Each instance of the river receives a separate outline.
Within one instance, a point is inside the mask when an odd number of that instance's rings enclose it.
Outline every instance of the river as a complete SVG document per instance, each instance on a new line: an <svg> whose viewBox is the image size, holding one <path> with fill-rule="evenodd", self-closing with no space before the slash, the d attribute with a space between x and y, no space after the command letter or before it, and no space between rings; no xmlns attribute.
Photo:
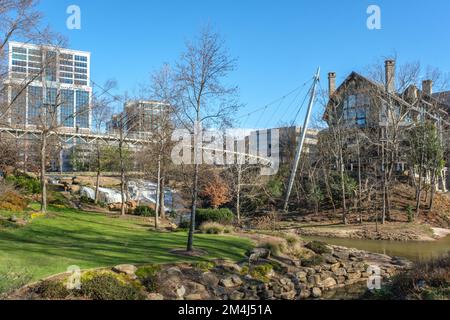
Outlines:
<svg viewBox="0 0 450 320"><path fill-rule="evenodd" d="M405 242L395 241L373 240L338 238L310 237L301 237L307 241L317 240L325 242L332 245L336 245L389 255L403 257L415 262L422 261L428 261L450 252L450 235L435 241L411 241ZM353 285L325 292L321 299L338 300L351 300L360 299L367 290L366 282Z"/></svg>
<svg viewBox="0 0 450 320"><path fill-rule="evenodd" d="M341 238L306 237L302 237L306 240L319 240L330 244L363 250L373 252L385 254L391 256L397 256L406 258L412 261L427 261L441 256L450 251L450 235L435 241L410 241L404 242L398 241L376 240L355 239Z"/></svg>

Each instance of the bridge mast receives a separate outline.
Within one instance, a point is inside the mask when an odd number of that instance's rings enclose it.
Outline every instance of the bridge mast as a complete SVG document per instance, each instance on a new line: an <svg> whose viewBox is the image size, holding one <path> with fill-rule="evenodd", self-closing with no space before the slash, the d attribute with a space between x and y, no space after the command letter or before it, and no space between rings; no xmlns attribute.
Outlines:
<svg viewBox="0 0 450 320"><path fill-rule="evenodd" d="M310 99L303 127L301 129L301 135L299 140L293 165L290 177L284 205L284 211L287 212L288 210L289 199L291 194L296 175L297 170L305 140L312 109L314 102L316 94L317 84L320 78L320 67L319 67L314 77L314 81L312 86Z"/></svg>

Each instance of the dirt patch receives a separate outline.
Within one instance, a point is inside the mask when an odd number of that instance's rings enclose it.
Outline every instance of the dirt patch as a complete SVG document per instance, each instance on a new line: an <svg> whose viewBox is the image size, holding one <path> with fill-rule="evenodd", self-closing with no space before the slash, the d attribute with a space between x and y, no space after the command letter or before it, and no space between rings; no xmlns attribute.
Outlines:
<svg viewBox="0 0 450 320"><path fill-rule="evenodd" d="M170 251L170 253L177 255L191 257L200 257L205 256L208 254L207 251L199 249L194 249L191 251L186 251L186 249L175 249Z"/></svg>

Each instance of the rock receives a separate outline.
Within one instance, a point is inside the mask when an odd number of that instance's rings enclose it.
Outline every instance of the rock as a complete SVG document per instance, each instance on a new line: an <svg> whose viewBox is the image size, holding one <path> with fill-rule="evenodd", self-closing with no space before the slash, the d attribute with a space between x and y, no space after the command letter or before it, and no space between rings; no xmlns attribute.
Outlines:
<svg viewBox="0 0 450 320"><path fill-rule="evenodd" d="M240 266L234 263L228 261L224 261L217 265L217 267L224 269L224 270L236 273L240 273L242 269Z"/></svg>
<svg viewBox="0 0 450 320"><path fill-rule="evenodd" d="M354 273L349 273L347 274L347 278L350 280L355 280L361 278L361 272L352 272Z"/></svg>
<svg viewBox="0 0 450 320"><path fill-rule="evenodd" d="M294 299L296 295L296 291L294 290L286 292L285 292L280 295L280 298L283 300L290 300Z"/></svg>
<svg viewBox="0 0 450 320"><path fill-rule="evenodd" d="M267 259L270 257L270 250L265 248L255 248L250 251L247 254L250 260Z"/></svg>
<svg viewBox="0 0 450 320"><path fill-rule="evenodd" d="M336 272L340 267L340 263L338 262L334 264L333 263L330 267L330 269L332 272Z"/></svg>
<svg viewBox="0 0 450 320"><path fill-rule="evenodd" d="M317 274L313 276L314 278L314 284L318 285L321 281L321 277L320 274Z"/></svg>
<svg viewBox="0 0 450 320"><path fill-rule="evenodd" d="M122 265L118 265L112 268L113 271L117 273L121 273L126 274L130 276L135 277L135 272L137 271L137 267L133 265L128 264L124 264Z"/></svg>
<svg viewBox="0 0 450 320"><path fill-rule="evenodd" d="M322 290L320 288L316 287L315 286L312 290L312 295L314 298L318 298L321 297L322 293Z"/></svg>
<svg viewBox="0 0 450 320"><path fill-rule="evenodd" d="M306 299L310 297L311 293L311 292L308 288L304 287L306 288L301 289L299 296L300 299Z"/></svg>
<svg viewBox="0 0 450 320"><path fill-rule="evenodd" d="M230 288L238 286L242 284L243 283L239 276L234 275L223 279L221 279L219 283L224 287L226 288Z"/></svg>
<svg viewBox="0 0 450 320"><path fill-rule="evenodd" d="M301 278L305 278L307 277L307 273L303 271L300 271L296 273L295 276L300 279Z"/></svg>
<svg viewBox="0 0 450 320"><path fill-rule="evenodd" d="M334 270L334 274L337 276L345 276L347 275L347 271L343 268L338 268L335 272Z"/></svg>
<svg viewBox="0 0 450 320"><path fill-rule="evenodd" d="M206 285L211 287L215 287L219 284L219 280L214 273L210 272L206 272L202 274L202 282Z"/></svg>
<svg viewBox="0 0 450 320"><path fill-rule="evenodd" d="M233 291L229 296L229 299L232 300L241 300L243 299L245 294L242 292L235 290L237 291Z"/></svg>
<svg viewBox="0 0 450 320"><path fill-rule="evenodd" d="M192 294L190 294L185 296L185 300L192 300L190 301L197 300L202 300L202 296L200 294L196 293Z"/></svg>
<svg viewBox="0 0 450 320"><path fill-rule="evenodd" d="M158 293L150 293L150 295L149 293L147 297L148 299L149 300L164 300L164 299L163 295L162 295Z"/></svg>
<svg viewBox="0 0 450 320"><path fill-rule="evenodd" d="M349 258L349 252L343 251L335 251L333 254L333 256L341 260L348 260Z"/></svg>
<svg viewBox="0 0 450 320"><path fill-rule="evenodd" d="M337 259L330 254L324 254L322 255L326 263L330 264L334 264L338 262Z"/></svg>
<svg viewBox="0 0 450 320"><path fill-rule="evenodd" d="M273 298L274 296L274 292L271 290L265 290L262 295L263 299L268 300Z"/></svg>
<svg viewBox="0 0 450 320"><path fill-rule="evenodd" d="M209 295L207 290L205 286L199 283L192 281L188 281L184 284L185 286L188 293L189 291L189 294L199 294L205 296Z"/></svg>
<svg viewBox="0 0 450 320"><path fill-rule="evenodd" d="M185 296L186 292L186 288L182 285L180 285L175 291L177 297L181 299Z"/></svg>
<svg viewBox="0 0 450 320"><path fill-rule="evenodd" d="M345 276L339 276L335 278L337 279L336 280L338 284L344 284L346 279Z"/></svg>
<svg viewBox="0 0 450 320"><path fill-rule="evenodd" d="M325 288L331 288L337 285L337 283L335 279L331 277L327 278L321 281L321 285Z"/></svg>
<svg viewBox="0 0 450 320"><path fill-rule="evenodd" d="M171 276L181 277L182 275L182 271L177 267L172 267L168 269L167 268L166 272L168 276L173 277Z"/></svg>

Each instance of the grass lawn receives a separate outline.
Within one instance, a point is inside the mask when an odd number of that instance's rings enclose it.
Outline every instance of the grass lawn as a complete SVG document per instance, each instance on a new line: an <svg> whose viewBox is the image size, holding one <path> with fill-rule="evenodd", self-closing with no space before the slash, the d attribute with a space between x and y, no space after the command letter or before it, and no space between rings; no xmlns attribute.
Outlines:
<svg viewBox="0 0 450 320"><path fill-rule="evenodd" d="M26 270L32 274L33 281L50 275L66 271L68 266L77 265L83 269L88 268L107 267L125 263L137 264L160 263L170 263L188 261L194 261L194 259L174 255L169 252L172 248L185 248L187 236L186 232L176 232L172 233L151 231L149 223L142 219L130 219L91 213L81 212L76 210L52 208L48 217L37 218L24 227L16 229L0 227L0 269L7 267L16 271ZM208 252L208 256L201 259L224 258L236 261L244 258L244 253L252 246L248 240L230 236L206 235L200 234L195 236L194 246Z"/></svg>

